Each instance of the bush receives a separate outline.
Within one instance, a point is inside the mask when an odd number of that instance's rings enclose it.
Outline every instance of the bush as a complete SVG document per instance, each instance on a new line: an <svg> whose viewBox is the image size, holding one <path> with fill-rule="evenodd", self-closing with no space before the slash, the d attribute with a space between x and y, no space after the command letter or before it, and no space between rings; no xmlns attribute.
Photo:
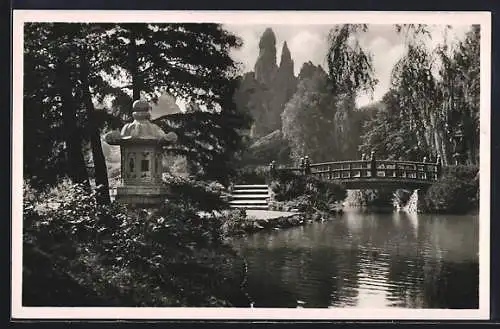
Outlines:
<svg viewBox="0 0 500 329"><path fill-rule="evenodd" d="M222 225L222 231L225 237L239 236L244 234L247 232L248 226L249 221L247 217L246 210L244 209L234 209L224 213L219 217L221 221Z"/></svg>
<svg viewBox="0 0 500 329"><path fill-rule="evenodd" d="M283 201L300 200L298 207L304 209L315 209L325 211L330 211L335 203L346 198L346 189L342 186L332 182L328 182L317 179L311 176L303 175L297 175L288 171L278 171L275 179L271 184L271 188L277 201Z"/></svg>
<svg viewBox="0 0 500 329"><path fill-rule="evenodd" d="M283 136L281 130L276 130L276 131L252 141L251 145L243 152L241 162L247 165L257 165L268 164L273 160L281 164L288 164L291 162L290 153L290 146L288 141Z"/></svg>
<svg viewBox="0 0 500 329"><path fill-rule="evenodd" d="M233 250L224 244L222 222L214 216L200 217L198 208L189 202L175 203L170 202L156 210L132 209L116 203L103 207L96 202L94 193L84 187L66 181L46 193L38 193L26 185L24 196L24 238L25 248L23 292L38 286L38 291L27 291L23 305L41 304L46 306L55 304L62 306L74 305L74 299L80 297L78 305L141 306L230 306L234 295L238 295L241 275L236 272L241 261ZM58 295L59 300L50 300L50 296L46 290L54 287L67 293ZM36 266L44 259L52 268L44 268L41 276Z"/></svg>
<svg viewBox="0 0 500 329"><path fill-rule="evenodd" d="M266 184L270 181L269 170L269 166L248 166L237 170L234 178L232 179L240 184Z"/></svg>
<svg viewBox="0 0 500 329"><path fill-rule="evenodd" d="M443 173L439 180L430 187L427 191L424 198L424 207L427 212L441 213L463 214L479 208L479 172L478 167L472 166L453 166L443 168Z"/></svg>
<svg viewBox="0 0 500 329"><path fill-rule="evenodd" d="M314 211L312 203L313 203L312 199L314 199L309 195L302 195L294 199L283 201L276 201L271 203L270 208L276 211L290 211L309 212Z"/></svg>
<svg viewBox="0 0 500 329"><path fill-rule="evenodd" d="M228 203L229 193L224 186L217 182L207 182L174 176L168 176L166 179L166 183L171 192L171 199L177 203L181 203L187 206L193 207L202 211L209 211L225 209L229 207Z"/></svg>

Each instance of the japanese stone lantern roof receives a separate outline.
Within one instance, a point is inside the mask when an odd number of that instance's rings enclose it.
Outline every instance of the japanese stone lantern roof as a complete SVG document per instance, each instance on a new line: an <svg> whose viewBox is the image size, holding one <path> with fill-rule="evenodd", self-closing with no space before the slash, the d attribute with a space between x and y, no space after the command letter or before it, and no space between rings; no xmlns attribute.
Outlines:
<svg viewBox="0 0 500 329"><path fill-rule="evenodd" d="M134 121L130 123L125 124L121 130L121 132L113 131L105 135L104 139L107 143L112 145L133 144L151 144L149 143L158 144L168 144L177 140L177 136L175 133L171 132L167 134L157 125L150 121L151 113L151 105L147 102L142 100L138 100L133 103L133 114Z"/></svg>

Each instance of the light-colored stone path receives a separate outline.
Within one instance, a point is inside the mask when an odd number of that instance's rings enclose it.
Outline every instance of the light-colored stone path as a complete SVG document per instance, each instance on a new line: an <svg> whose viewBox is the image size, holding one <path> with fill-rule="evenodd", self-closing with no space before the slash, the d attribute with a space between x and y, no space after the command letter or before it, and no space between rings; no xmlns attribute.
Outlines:
<svg viewBox="0 0 500 329"><path fill-rule="evenodd" d="M259 210L246 210L247 217L251 218L262 219L271 219L287 217L293 216L298 214L300 212L287 212L281 211Z"/></svg>

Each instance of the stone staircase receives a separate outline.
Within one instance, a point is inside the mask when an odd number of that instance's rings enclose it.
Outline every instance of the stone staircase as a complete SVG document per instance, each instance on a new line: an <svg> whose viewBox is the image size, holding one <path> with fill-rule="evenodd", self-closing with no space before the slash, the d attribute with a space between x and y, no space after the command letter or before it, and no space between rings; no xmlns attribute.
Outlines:
<svg viewBox="0 0 500 329"><path fill-rule="evenodd" d="M230 203L231 208L255 209L259 209L266 210L270 208L268 203L270 195L268 185L234 185L232 189Z"/></svg>

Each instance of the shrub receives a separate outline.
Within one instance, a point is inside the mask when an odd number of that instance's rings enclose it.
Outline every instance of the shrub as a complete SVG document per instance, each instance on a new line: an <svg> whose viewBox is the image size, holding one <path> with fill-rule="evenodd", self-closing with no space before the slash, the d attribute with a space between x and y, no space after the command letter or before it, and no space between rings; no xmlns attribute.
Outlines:
<svg viewBox="0 0 500 329"><path fill-rule="evenodd" d="M271 209L278 211L292 211L307 212L316 211L313 208L313 204L312 200L313 198L309 195L303 195L291 200L281 201L275 202L277 201L271 203Z"/></svg>
<svg viewBox="0 0 500 329"><path fill-rule="evenodd" d="M186 206L190 206L202 211L208 211L219 210L228 208L228 201L229 193L224 186L217 182L207 182L195 180L188 178L183 178L176 176L166 176L166 183L171 192L171 199L176 203L181 203Z"/></svg>
<svg viewBox="0 0 500 329"><path fill-rule="evenodd" d="M221 221L222 225L222 231L225 237L229 237L243 235L247 230L249 221L247 217L246 210L244 209L235 209L225 212L219 217Z"/></svg>
<svg viewBox="0 0 500 329"><path fill-rule="evenodd" d="M306 176L298 175L290 171L280 170L276 172L270 185L271 189L275 195L275 199L278 201L286 201L295 199L300 196L305 195L307 191L306 188Z"/></svg>
<svg viewBox="0 0 500 329"><path fill-rule="evenodd" d="M270 181L269 170L269 166L246 166L248 167L241 168L236 171L236 174L233 180L241 184L266 184Z"/></svg>
<svg viewBox="0 0 500 329"><path fill-rule="evenodd" d="M346 191L344 187L335 183L323 181L307 175L297 175L291 172L285 171L278 171L275 179L271 184L271 188L277 201L288 201L300 199L300 208L315 208L319 210L329 211L334 203L345 199L346 195Z"/></svg>
<svg viewBox="0 0 500 329"><path fill-rule="evenodd" d="M82 186L66 181L45 193L36 193L26 184L24 196L24 229L25 257L23 266L25 275L23 290L36 286L40 290L27 295L30 299L22 301L26 306L35 303L45 304L74 305L70 300L48 300L44 287L68 292L60 296L80 296L79 305L147 306L231 306L228 296L239 290L239 276L233 275L239 261L234 251L223 243L222 221L214 216L201 217L195 204L187 202L178 203L168 202L156 210L134 209L115 203L108 206L101 206L96 202L94 193ZM39 276L36 266L43 259L52 266L43 270L57 275ZM204 191L218 188L210 184L205 184Z"/></svg>
<svg viewBox="0 0 500 329"><path fill-rule="evenodd" d="M424 204L425 210L429 212L463 214L478 208L479 202L479 172L477 167L473 166L452 166L443 168L443 173L439 180L430 187L427 191L424 198Z"/></svg>

